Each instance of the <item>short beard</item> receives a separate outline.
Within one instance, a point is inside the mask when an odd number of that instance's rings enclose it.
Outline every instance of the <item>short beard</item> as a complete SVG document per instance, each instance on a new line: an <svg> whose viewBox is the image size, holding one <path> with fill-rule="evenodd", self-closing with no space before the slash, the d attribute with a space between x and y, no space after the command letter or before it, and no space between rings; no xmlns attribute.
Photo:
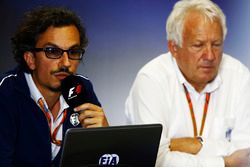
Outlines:
<svg viewBox="0 0 250 167"><path fill-rule="evenodd" d="M61 67L61 68L55 71L51 72L51 74L55 74L59 72L64 72L70 75L71 75L74 73L68 70L70 69L66 67Z"/></svg>
<svg viewBox="0 0 250 167"><path fill-rule="evenodd" d="M56 93L61 93L62 89L61 91L61 86L55 88L51 87L48 87L49 90Z"/></svg>

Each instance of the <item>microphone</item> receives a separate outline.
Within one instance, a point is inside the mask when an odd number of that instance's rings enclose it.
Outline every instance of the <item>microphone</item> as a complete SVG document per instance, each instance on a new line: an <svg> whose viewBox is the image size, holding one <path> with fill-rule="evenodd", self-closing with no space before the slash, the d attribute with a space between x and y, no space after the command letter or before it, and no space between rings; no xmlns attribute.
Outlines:
<svg viewBox="0 0 250 167"><path fill-rule="evenodd" d="M65 100L68 104L70 107L74 108L84 103L89 102L89 94L85 87L84 86L83 80L82 80L81 76L72 75L68 75L65 79L62 80L61 85L62 94Z"/></svg>

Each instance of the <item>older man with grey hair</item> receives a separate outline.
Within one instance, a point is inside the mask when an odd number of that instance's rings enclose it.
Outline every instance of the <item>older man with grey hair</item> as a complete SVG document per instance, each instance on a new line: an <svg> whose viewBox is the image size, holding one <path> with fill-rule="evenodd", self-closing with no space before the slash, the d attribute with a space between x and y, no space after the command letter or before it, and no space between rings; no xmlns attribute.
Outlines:
<svg viewBox="0 0 250 167"><path fill-rule="evenodd" d="M250 113L249 109L250 89L250 74L248 69L239 61L223 52L223 45L227 33L226 20L222 11L216 4L209 0L183 0L176 3L173 10L167 20L167 35L169 52L161 55L157 57L145 65L138 73L126 102L126 114L130 123L134 124L149 123L162 123L163 129L157 161L157 166L178 167L243 167L250 166Z"/></svg>

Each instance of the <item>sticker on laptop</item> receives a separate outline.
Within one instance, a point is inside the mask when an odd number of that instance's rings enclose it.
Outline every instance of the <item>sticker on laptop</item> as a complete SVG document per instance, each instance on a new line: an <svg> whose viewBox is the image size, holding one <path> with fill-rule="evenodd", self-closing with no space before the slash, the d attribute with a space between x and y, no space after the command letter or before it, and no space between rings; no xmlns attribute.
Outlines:
<svg viewBox="0 0 250 167"><path fill-rule="evenodd" d="M106 154L102 155L99 159L99 165L112 165L110 166L114 165L118 165L119 161L119 156L116 154Z"/></svg>

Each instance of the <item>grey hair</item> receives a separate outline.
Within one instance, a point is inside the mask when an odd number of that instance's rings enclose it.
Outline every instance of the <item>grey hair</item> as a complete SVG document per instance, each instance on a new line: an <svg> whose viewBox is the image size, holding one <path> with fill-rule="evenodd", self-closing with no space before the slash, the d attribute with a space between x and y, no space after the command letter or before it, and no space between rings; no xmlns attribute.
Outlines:
<svg viewBox="0 0 250 167"><path fill-rule="evenodd" d="M226 19L226 18L223 12L219 6L210 0L180 0L180 1L176 3L174 7L167 20L166 24L167 40L170 41L174 41L177 45L181 47L182 45L182 36L185 18L189 11L194 10L198 11L211 21L214 21L215 18L218 18L220 20L223 32L223 40L225 40L227 32Z"/></svg>

